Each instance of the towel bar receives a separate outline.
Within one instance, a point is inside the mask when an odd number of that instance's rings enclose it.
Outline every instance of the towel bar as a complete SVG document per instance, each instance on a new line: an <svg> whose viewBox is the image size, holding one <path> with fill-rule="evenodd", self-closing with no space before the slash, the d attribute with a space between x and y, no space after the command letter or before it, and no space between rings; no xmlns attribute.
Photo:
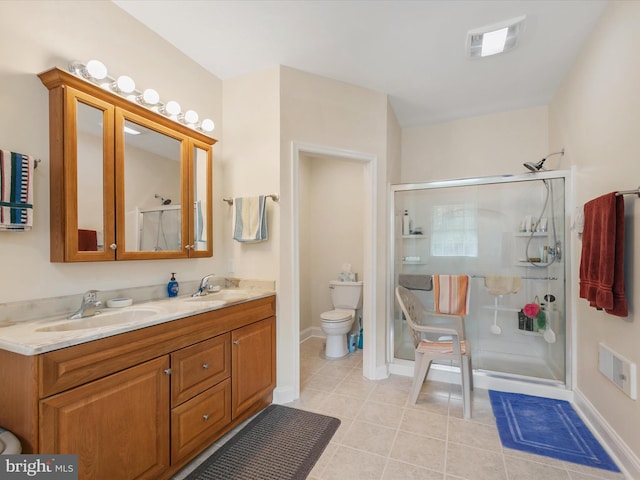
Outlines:
<svg viewBox="0 0 640 480"><path fill-rule="evenodd" d="M617 191L615 195L617 196L628 195L637 195L640 199L640 186L639 188L635 190Z"/></svg>
<svg viewBox="0 0 640 480"><path fill-rule="evenodd" d="M278 202L279 200L279 195L277 194L270 194L264 196L271 198L274 202ZM223 198L222 200L230 205L230 206L233 205L233 198Z"/></svg>

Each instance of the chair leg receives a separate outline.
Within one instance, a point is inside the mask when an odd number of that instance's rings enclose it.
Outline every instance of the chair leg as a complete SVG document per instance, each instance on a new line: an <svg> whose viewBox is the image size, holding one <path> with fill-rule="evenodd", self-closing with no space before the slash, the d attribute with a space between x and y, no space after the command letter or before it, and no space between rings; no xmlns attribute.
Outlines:
<svg viewBox="0 0 640 480"><path fill-rule="evenodd" d="M416 352L413 386L410 393L410 403L415 404L419 395L420 391L429 371L432 361L432 357Z"/></svg>
<svg viewBox="0 0 640 480"><path fill-rule="evenodd" d="M472 381L470 367L470 361L469 357L463 355L461 361L462 386L463 408L463 414L465 419L471 419L471 395Z"/></svg>

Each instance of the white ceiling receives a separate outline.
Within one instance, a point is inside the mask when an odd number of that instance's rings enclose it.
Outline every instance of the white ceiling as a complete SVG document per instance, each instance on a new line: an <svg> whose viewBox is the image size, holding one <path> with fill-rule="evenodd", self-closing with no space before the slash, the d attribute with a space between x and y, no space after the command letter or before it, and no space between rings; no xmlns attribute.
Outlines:
<svg viewBox="0 0 640 480"><path fill-rule="evenodd" d="M276 65L283 65L357 85L388 94L401 126L412 126L547 104L557 88L607 4L607 0L394 0L292 0L286 1L252 0L112 0L119 6L171 43L216 76L224 80ZM526 14L526 25L517 47L508 53L480 59L466 57L465 46L467 31L506 20Z"/></svg>

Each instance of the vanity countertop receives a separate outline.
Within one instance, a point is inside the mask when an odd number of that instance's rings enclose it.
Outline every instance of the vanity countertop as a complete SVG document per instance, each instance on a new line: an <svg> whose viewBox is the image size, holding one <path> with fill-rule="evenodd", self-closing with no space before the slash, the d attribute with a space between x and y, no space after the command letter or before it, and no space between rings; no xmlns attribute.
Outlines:
<svg viewBox="0 0 640 480"><path fill-rule="evenodd" d="M224 289L202 297L183 296L133 304L132 306L121 308L104 308L95 316L70 321L68 314L23 321L0 323L0 349L24 355L35 355L107 337L230 306L275 295L275 291L258 288L238 289Z"/></svg>

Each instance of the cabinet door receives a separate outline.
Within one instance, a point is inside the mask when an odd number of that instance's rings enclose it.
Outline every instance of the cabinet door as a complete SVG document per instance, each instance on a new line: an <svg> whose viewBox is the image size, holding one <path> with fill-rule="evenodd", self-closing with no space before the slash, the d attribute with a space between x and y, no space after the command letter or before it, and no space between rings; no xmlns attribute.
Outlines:
<svg viewBox="0 0 640 480"><path fill-rule="evenodd" d="M63 150L52 157L51 177L52 181L51 201L51 261L89 261L112 260L116 257L111 246L115 240L114 210L113 203L114 188L113 137L114 107L109 104L68 86L64 91ZM51 130L61 128L59 123Z"/></svg>
<svg viewBox="0 0 640 480"><path fill-rule="evenodd" d="M186 258L188 254L188 187L188 138L157 123L116 106L115 115L116 200L117 244L116 257L120 260L164 258Z"/></svg>
<svg viewBox="0 0 640 480"><path fill-rule="evenodd" d="M249 408L261 398L270 395L276 383L276 375L275 350L276 346L275 317L271 317L264 320L243 327L232 332L232 417L235 418Z"/></svg>
<svg viewBox="0 0 640 480"><path fill-rule="evenodd" d="M190 220L189 257L211 257L213 253L212 218L212 146L205 143L191 140L190 153L190 203L191 207L189 215Z"/></svg>
<svg viewBox="0 0 640 480"><path fill-rule="evenodd" d="M81 480L156 479L169 465L169 376L163 371L169 367L169 356L164 356L40 401L40 453L77 454L79 475Z"/></svg>

